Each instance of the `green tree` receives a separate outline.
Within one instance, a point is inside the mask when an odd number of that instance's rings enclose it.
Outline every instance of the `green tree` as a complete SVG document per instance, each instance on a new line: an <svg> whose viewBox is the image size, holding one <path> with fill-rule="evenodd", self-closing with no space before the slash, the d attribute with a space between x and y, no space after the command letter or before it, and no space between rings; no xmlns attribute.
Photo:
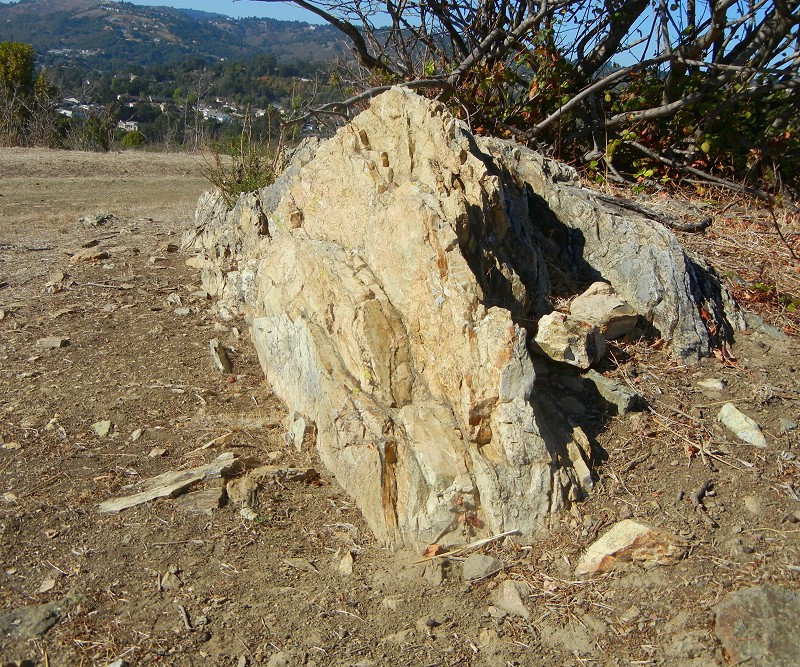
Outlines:
<svg viewBox="0 0 800 667"><path fill-rule="evenodd" d="M121 141L122 148L133 148L141 146L146 143L146 138L144 134L136 129L125 134Z"/></svg>
<svg viewBox="0 0 800 667"><path fill-rule="evenodd" d="M50 143L56 135L58 120L55 109L59 94L43 72L36 74L35 51L31 45L18 42L0 42L0 142L11 145L45 145Z"/></svg>

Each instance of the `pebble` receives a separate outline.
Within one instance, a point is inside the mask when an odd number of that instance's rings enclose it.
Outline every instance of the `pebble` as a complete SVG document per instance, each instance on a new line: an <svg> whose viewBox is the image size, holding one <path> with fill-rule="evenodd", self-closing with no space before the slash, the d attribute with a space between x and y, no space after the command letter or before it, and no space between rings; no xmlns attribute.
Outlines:
<svg viewBox="0 0 800 667"><path fill-rule="evenodd" d="M50 336L52 337L47 337L41 338L36 341L36 345L44 349L57 349L65 347L70 344L70 339L65 337Z"/></svg>
<svg viewBox="0 0 800 667"><path fill-rule="evenodd" d="M462 578L466 581L470 581L487 577L497 573L505 568L505 562L489 556L477 553L472 553L463 563Z"/></svg>
<svg viewBox="0 0 800 667"><path fill-rule="evenodd" d="M354 561L352 553L348 549L338 564L338 573L344 576L349 576L353 574L353 569Z"/></svg>
<svg viewBox="0 0 800 667"><path fill-rule="evenodd" d="M181 317L188 316L191 312L190 308L186 307L179 307L174 310L173 313L177 316Z"/></svg>
<svg viewBox="0 0 800 667"><path fill-rule="evenodd" d="M636 621L641 616L641 612L636 606L632 606L624 612L620 618L621 621L625 623L632 623Z"/></svg>
<svg viewBox="0 0 800 667"><path fill-rule="evenodd" d="M480 647L485 647L499 640L499 636L496 630L489 628L484 628L479 632L478 639L478 643Z"/></svg>
<svg viewBox="0 0 800 667"><path fill-rule="evenodd" d="M168 306L182 306L182 301L180 295L176 292L172 292L166 297L166 302Z"/></svg>
<svg viewBox="0 0 800 667"><path fill-rule="evenodd" d="M696 384L700 387L712 391L722 391L727 385L726 381L719 379L713 378L709 378L700 381Z"/></svg>
<svg viewBox="0 0 800 667"><path fill-rule="evenodd" d="M98 437L106 437L109 433L111 429L112 424L110 420L102 420L94 423L91 427Z"/></svg>
<svg viewBox="0 0 800 667"><path fill-rule="evenodd" d="M784 434L790 431L796 430L798 427L797 423L788 419L780 418L779 421L779 430L780 434Z"/></svg>
<svg viewBox="0 0 800 667"><path fill-rule="evenodd" d="M416 621L415 626L418 632L428 634L435 628L443 624L435 618L428 616L423 616Z"/></svg>
<svg viewBox="0 0 800 667"><path fill-rule="evenodd" d="M502 619L508 616L508 612L500 608L493 605L490 605L487 610L488 615L493 618Z"/></svg>
<svg viewBox="0 0 800 667"><path fill-rule="evenodd" d="M384 597L381 603L382 606L392 611L396 611L402 599L397 596Z"/></svg>
<svg viewBox="0 0 800 667"><path fill-rule="evenodd" d="M530 613L523 602L520 590L524 585L511 580L506 580L499 585L493 596L493 600L496 606L512 615L522 617L526 619L530 617Z"/></svg>
<svg viewBox="0 0 800 667"><path fill-rule="evenodd" d="M172 572L168 572L162 576L161 583L161 587L165 590L174 590L180 588L183 584L176 574Z"/></svg>
<svg viewBox="0 0 800 667"><path fill-rule="evenodd" d="M745 442L756 447L763 448L767 448L767 442L760 428L756 422L746 415L739 411L733 403L726 403L721 408L717 419L728 428L736 437Z"/></svg>
<svg viewBox="0 0 800 667"><path fill-rule="evenodd" d="M442 585L445 579L444 563L440 560L433 560L426 563L423 572L423 578L430 584L436 586Z"/></svg>
<svg viewBox="0 0 800 667"><path fill-rule="evenodd" d="M761 513L763 509L760 499L751 495L749 495L744 497L743 501L746 508L751 514L757 515Z"/></svg>
<svg viewBox="0 0 800 667"><path fill-rule="evenodd" d="M411 629L406 629L384 636L381 641L394 644L403 644L413 639L414 631Z"/></svg>

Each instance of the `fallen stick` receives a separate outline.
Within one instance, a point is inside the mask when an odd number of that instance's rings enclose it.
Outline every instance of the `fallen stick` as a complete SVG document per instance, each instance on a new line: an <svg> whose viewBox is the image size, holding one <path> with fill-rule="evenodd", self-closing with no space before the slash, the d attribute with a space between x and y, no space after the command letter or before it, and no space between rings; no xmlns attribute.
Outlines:
<svg viewBox="0 0 800 667"><path fill-rule="evenodd" d="M100 283L88 282L83 285L94 287L109 289L128 290L132 288L121 285L110 284L104 283Z"/></svg>
<svg viewBox="0 0 800 667"><path fill-rule="evenodd" d="M186 630L190 631L193 629L187 612L184 606L178 603L177 609L184 625Z"/></svg>
<svg viewBox="0 0 800 667"><path fill-rule="evenodd" d="M439 558L452 556L472 549L477 548L512 535L516 535L521 534L519 530L515 529L492 536L481 539L463 546L457 549L432 556L416 561L414 561L414 564L418 564L430 561Z"/></svg>
<svg viewBox="0 0 800 667"><path fill-rule="evenodd" d="M693 505L700 516L713 528L718 528L718 524L709 516L703 504L703 499L708 492L710 491L714 484L713 480L708 480L700 486L697 490L693 492L691 497Z"/></svg>
<svg viewBox="0 0 800 667"><path fill-rule="evenodd" d="M704 217L695 222L684 222L672 214L666 213L660 213L634 202L621 198L610 195L599 193L593 193L597 199L620 208L633 211L658 222L674 230L686 232L697 232L702 231L711 226L713 219L710 217Z"/></svg>

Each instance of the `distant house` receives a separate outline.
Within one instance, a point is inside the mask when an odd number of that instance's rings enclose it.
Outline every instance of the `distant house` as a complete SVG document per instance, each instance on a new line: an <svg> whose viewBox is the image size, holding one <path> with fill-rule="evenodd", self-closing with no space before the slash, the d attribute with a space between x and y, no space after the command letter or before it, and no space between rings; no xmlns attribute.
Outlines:
<svg viewBox="0 0 800 667"><path fill-rule="evenodd" d="M120 129L124 130L128 132L134 131L138 131L139 127L139 123L135 121L129 121L118 121L117 126Z"/></svg>
<svg viewBox="0 0 800 667"><path fill-rule="evenodd" d="M86 111L79 107L65 108L61 107L56 109L58 113L68 118L72 118L85 119L88 117Z"/></svg>
<svg viewBox="0 0 800 667"><path fill-rule="evenodd" d="M232 123L233 117L229 114L218 110L207 108L203 108L202 111L203 118L206 120L214 120L220 123L228 124Z"/></svg>

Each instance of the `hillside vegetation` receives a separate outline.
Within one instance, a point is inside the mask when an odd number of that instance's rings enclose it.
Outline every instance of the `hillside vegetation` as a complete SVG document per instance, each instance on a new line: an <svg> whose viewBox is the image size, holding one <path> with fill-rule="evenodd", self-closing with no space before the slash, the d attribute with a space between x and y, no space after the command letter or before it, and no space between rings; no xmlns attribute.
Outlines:
<svg viewBox="0 0 800 667"><path fill-rule="evenodd" d="M152 65L193 57L212 58L245 58L268 51L281 61L296 59L330 60L343 52L344 44L338 32L333 27L260 18L234 19L222 15L163 7L150 7L121 2L105 2L98 0L21 0L15 4L0 5L0 41L19 41L29 43L42 55L42 65L53 67L78 63L104 71L131 64Z"/></svg>

